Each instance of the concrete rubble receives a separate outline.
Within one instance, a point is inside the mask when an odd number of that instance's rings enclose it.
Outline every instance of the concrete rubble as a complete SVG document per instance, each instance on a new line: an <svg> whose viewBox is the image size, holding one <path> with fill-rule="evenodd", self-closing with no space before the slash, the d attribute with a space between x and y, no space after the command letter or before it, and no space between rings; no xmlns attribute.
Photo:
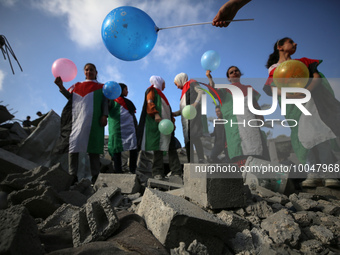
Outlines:
<svg viewBox="0 0 340 255"><path fill-rule="evenodd" d="M340 254L340 190L323 187L312 189L293 188L287 176L275 176L265 179L258 178L255 174L234 174L227 177L205 172L195 176L193 172L193 164L186 164L182 149L178 151L184 167L183 183L173 179L163 180L155 180L151 178L150 154L142 153L144 157L140 158L136 174L125 173L117 175L107 154L102 157L102 171L93 186L86 173L80 173L85 177L73 186L71 176L67 173L65 155L55 155L52 150L59 133L51 127L58 124L59 118L52 110L29 135L18 123L2 125L0 129L0 254L143 254L199 255L260 254ZM259 160L249 157L245 165L269 164L276 165L279 163ZM194 164L204 170L207 164ZM227 169L231 164L222 164Z"/></svg>

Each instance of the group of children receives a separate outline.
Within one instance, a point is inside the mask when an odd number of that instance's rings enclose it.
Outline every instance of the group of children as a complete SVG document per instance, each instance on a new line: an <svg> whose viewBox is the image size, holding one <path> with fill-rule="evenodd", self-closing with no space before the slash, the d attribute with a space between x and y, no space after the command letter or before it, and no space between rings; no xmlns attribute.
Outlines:
<svg viewBox="0 0 340 255"><path fill-rule="evenodd" d="M174 122L174 116L181 115L181 110L173 113L166 97L163 93L165 82L160 76L151 76L150 81L151 86L146 90L144 103L140 119L138 124L135 114L137 107L127 98L128 88L125 84L120 83L122 94L115 100L106 99L102 91L103 85L97 81L97 71L95 65L91 63L87 63L84 68L86 80L72 85L69 89L65 89L61 77L57 77L54 82L59 87L60 91L68 100L61 117L61 133L56 148L57 153L68 153L69 172L73 177L73 184L77 182L78 161L79 153L88 153L93 184L96 180L100 170L100 154L103 154L104 142L104 128L108 123L109 129L108 151L112 158L116 173L122 173L121 151L129 151L129 169L131 173L135 173L138 154L138 150L153 151L153 160L152 173L153 177L160 180L164 178L163 152L168 152L170 169L173 176L182 177L182 169L177 152L178 143L173 131L170 135L163 135L158 129L158 123L163 119L168 119ZM190 102L190 91L195 87L190 85L187 75L182 72L177 87L183 90L181 102L181 109ZM188 121L184 120L186 143L186 148L190 148ZM200 161L204 159L202 143L200 145ZM198 104L202 93L200 90L198 96L196 92ZM190 151L188 151L188 159L190 159ZM200 115L196 119L200 119Z"/></svg>
<svg viewBox="0 0 340 255"><path fill-rule="evenodd" d="M174 124L174 117L179 116L184 107L190 104L196 108L197 114L195 118L189 120L181 116L188 162L194 162L193 149L195 147L199 163L205 163L205 159L201 139L202 134L201 109L200 102L203 91L195 80L189 79L187 74L181 73L175 77L174 82L177 87L182 90L180 101L180 110L173 113L164 92L165 82L161 76L151 76L150 81L150 87L146 90L144 103L138 125L135 115L136 109L133 103L127 99L128 89L125 84L120 83L122 90L121 96L114 100L109 100L104 97L102 91L103 85L96 80L97 70L93 64L85 64L84 71L87 81L76 83L67 90L63 86L62 80L58 76L55 81L68 102L63 111L61 120L62 124L61 136L58 146L60 152L69 152L69 173L74 176L74 182L77 182L77 158L79 152L88 152L90 159L92 181L95 181L99 173L99 155L103 153L104 137L104 126L109 123L109 140L108 149L114 163L116 172L122 172L121 165L121 151L130 151L130 172L135 173L138 150L153 151L153 159L152 174L155 179L164 179L163 152L168 152L171 175L182 176L182 170L176 150L176 140L173 132L169 135L162 134L158 129L158 123L163 119L170 119ZM306 116L294 105L288 105L286 118L296 120L298 125L291 128L291 138L293 150L302 164L324 164L335 165L337 159L333 151L339 149L335 138L339 137L340 111L340 102L336 99L330 86L316 68L322 61L303 58L299 59L309 68L310 78L305 88L311 92L311 100L305 104L306 108L312 112L312 116ZM231 162L243 165L247 157L251 156L269 159L265 136L259 127L253 127L238 125L224 125L224 133L227 146L226 151ZM273 72L280 63L291 59L291 55L295 53L297 44L291 39L286 37L276 42L274 46L274 52L270 55L266 66L269 72L269 77L264 87L264 91L271 97L272 88L276 86L273 81ZM255 116L245 104L245 111L243 115L237 115L233 113L233 98L231 92L227 89L217 89L223 103L219 107L220 117L238 123L252 119L259 119L264 120L263 116ZM247 103L249 95L255 108L260 109L258 102L260 94L249 85L244 85L240 82L241 72L237 66L231 66L227 71L226 75L231 84L241 90ZM308 178L301 184L306 187L315 187L319 185L319 177L308 173ZM340 187L340 182L335 178L325 178L324 185L331 187ZM210 86L215 87L210 71L206 71ZM288 95L289 98L302 97L297 93ZM281 106L280 89L278 89L279 102ZM252 88L252 93L248 95L248 88Z"/></svg>

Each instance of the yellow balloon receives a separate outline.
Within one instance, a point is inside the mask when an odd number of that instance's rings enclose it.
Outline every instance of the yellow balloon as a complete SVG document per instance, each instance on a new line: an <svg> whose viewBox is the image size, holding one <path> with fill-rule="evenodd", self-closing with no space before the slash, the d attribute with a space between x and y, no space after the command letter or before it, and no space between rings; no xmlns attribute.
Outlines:
<svg viewBox="0 0 340 255"><path fill-rule="evenodd" d="M273 80L275 85L280 88L283 87L297 87L304 88L308 82L309 78L309 71L306 65L302 62L298 60L288 60L286 61L281 63L275 70L273 76Z"/></svg>

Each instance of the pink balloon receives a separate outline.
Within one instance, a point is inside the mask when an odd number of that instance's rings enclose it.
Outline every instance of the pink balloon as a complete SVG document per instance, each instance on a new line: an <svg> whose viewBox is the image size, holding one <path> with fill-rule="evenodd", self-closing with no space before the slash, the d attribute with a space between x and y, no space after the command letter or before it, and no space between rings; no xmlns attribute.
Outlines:
<svg viewBox="0 0 340 255"><path fill-rule="evenodd" d="M55 61L52 66L52 73L54 77L56 77L60 76L62 80L62 81L67 82L72 80L76 77L77 73L77 68L75 64L70 60L65 58L60 58Z"/></svg>

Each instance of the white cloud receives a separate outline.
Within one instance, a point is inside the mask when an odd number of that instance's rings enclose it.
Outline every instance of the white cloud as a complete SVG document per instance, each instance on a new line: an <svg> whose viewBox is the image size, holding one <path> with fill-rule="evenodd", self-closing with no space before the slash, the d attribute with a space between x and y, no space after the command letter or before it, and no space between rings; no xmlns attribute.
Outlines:
<svg viewBox="0 0 340 255"><path fill-rule="evenodd" d="M104 19L109 12L115 8L125 5L132 5L143 10L152 18L156 25L163 28L170 26L207 21L212 20L215 13L207 8L210 5L204 2L176 0L144 1L103 0L99 1L87 0L34 0L34 6L53 15L62 17L67 19L68 29L68 33L72 41L73 41L81 47L94 49L102 44L101 33L101 26ZM189 28L176 28L174 29L162 30L158 32L158 40L153 50L154 54L157 58L161 57L163 62L169 67L173 67L173 64L184 59L189 54L191 49L199 47L202 42L208 39L208 34L199 34L197 29ZM202 30L207 32L208 30Z"/></svg>
<svg viewBox="0 0 340 255"><path fill-rule="evenodd" d="M34 2L34 6L53 15L67 18L68 29L68 33L72 41L85 48L96 48L101 42L101 27L104 17L113 9L122 5L122 1L103 0L99 1L87 0L51 0L47 1L43 0L38 0Z"/></svg>
<svg viewBox="0 0 340 255"><path fill-rule="evenodd" d="M18 1L19 0L0 0L0 4L3 4L5 6L10 7L15 5Z"/></svg>
<svg viewBox="0 0 340 255"><path fill-rule="evenodd" d="M122 77L119 70L116 66L111 65L107 65L104 70L104 73L100 74L99 75L98 80L99 78L99 82L104 81L118 81L122 80Z"/></svg>
<svg viewBox="0 0 340 255"><path fill-rule="evenodd" d="M5 77L5 73L1 70L0 71L0 91L3 90L3 82Z"/></svg>

